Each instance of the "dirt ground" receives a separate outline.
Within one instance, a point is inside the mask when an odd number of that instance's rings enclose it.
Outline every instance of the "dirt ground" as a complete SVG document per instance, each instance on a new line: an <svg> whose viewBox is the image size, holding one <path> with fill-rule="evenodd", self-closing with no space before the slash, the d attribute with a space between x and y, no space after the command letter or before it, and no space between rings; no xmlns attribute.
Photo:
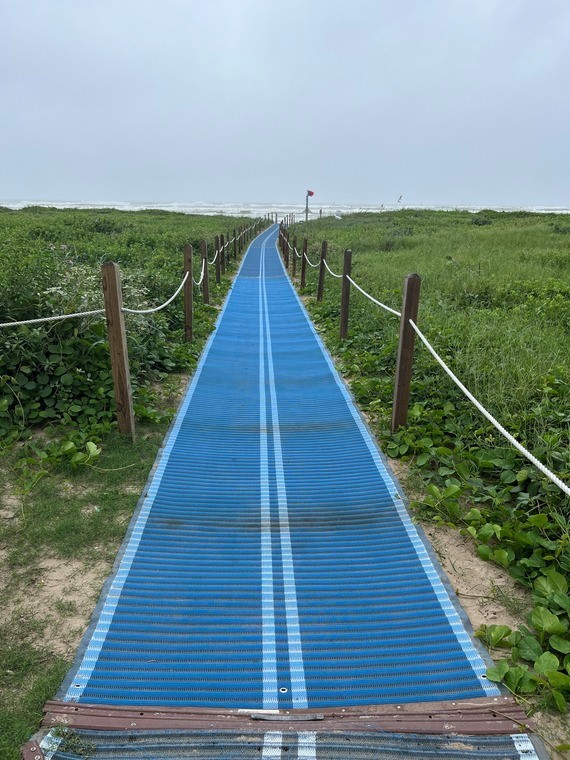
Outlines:
<svg viewBox="0 0 570 760"><path fill-rule="evenodd" d="M88 565L81 561L66 559L47 558L40 561L33 580L27 588L25 596L5 604L1 616L7 621L12 621L14 625L35 631L34 640L35 646L45 649L53 654L72 659L86 629L103 584L111 569L111 563L102 561Z"/></svg>

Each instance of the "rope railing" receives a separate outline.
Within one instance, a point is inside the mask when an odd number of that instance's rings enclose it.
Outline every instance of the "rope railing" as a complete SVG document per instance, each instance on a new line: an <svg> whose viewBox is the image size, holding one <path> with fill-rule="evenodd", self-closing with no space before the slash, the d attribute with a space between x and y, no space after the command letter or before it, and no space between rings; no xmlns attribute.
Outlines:
<svg viewBox="0 0 570 760"><path fill-rule="evenodd" d="M59 315L49 316L51 317L36 318L28 320L13 321L0 323L0 328L16 327L24 325L28 325L39 324L58 321L74 318L86 317L104 314L105 309L97 309L95 310Z"/></svg>
<svg viewBox="0 0 570 760"><path fill-rule="evenodd" d="M131 309L126 307L122 307L122 311L126 313L135 314L148 314L155 313L162 310L167 306L174 301L181 291L188 278L190 273L186 272L179 286L173 295L169 299L159 306L146 309Z"/></svg>
<svg viewBox="0 0 570 760"><path fill-rule="evenodd" d="M342 274L337 274L330 268L326 259L324 259L324 264L329 273L334 277L338 279L342 279Z"/></svg>
<svg viewBox="0 0 570 760"><path fill-rule="evenodd" d="M400 317L402 313L388 306L380 301L376 299L355 282L349 275L347 278L350 283L359 291L372 302L382 308L388 312L393 314Z"/></svg>
<svg viewBox="0 0 570 760"><path fill-rule="evenodd" d="M433 347L433 346L411 318L408 321L414 331L435 360L463 393L481 413L519 452L560 489L567 495L570 496L570 487L567 485L510 434L497 420L478 400L457 377Z"/></svg>
<svg viewBox="0 0 570 760"><path fill-rule="evenodd" d="M205 272L206 263L206 259L203 259L202 262L201 274L199 280L196 280L193 276L192 279L193 283L197 286L199 287L201 285L204 278Z"/></svg>
<svg viewBox="0 0 570 760"><path fill-rule="evenodd" d="M306 253L304 253L305 258L308 264L313 268L318 268L320 265L318 261L316 264L314 264L312 263L310 259Z"/></svg>
<svg viewBox="0 0 570 760"><path fill-rule="evenodd" d="M340 337L344 340L348 335L348 322L351 285L369 300L387 312L400 318L400 328L392 413L392 432L406 425L409 404L415 335L417 335L434 359L475 407L512 446L565 494L570 497L570 487L520 443L478 400L457 377L433 347L416 323L419 304L420 279L418 275L409 275L405 278L402 311L398 311L375 298L357 283L351 276L352 253L349 249L344 252L344 263L343 274L336 274L329 265L327 259L328 244L324 240L320 260L316 265L312 263L306 253L307 240L305 237L301 255L294 246L294 253L300 258L304 258L312 268L321 267L317 295L317 301L322 299L322 280L324 270L341 281ZM287 239L288 231L281 229L282 241L291 247ZM301 275L301 287L305 287L304 270Z"/></svg>
<svg viewBox="0 0 570 760"><path fill-rule="evenodd" d="M134 417L124 314L148 315L159 312L171 304L184 290L184 336L187 341L193 341L193 284L202 288L203 304L209 304L208 264L222 263L225 272L226 250L233 244L233 257L237 258L251 238L252 233L263 229L273 222L268 216L253 222L249 227L239 227L239 235L234 227L234 236L225 243L223 234L216 242L214 258L209 262L207 255L207 241L200 242L202 261L200 278L196 280L193 275L193 249L191 245L184 245L184 276L172 296L158 306L141 309L128 308L122 305L121 273L117 263L109 262L102 265L102 279L105 308L26 320L2 322L0 328L5 328L56 322L73 318L107 315L107 332L114 388L116 414L119 432L128 435L134 440ZM229 252L227 258L228 264L232 256Z"/></svg>

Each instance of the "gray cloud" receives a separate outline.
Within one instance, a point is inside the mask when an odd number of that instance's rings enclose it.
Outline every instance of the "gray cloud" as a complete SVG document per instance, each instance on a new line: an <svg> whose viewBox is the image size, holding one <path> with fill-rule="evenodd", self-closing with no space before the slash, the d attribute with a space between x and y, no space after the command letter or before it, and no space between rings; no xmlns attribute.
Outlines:
<svg viewBox="0 0 570 760"><path fill-rule="evenodd" d="M569 150L567 132L570 114L566 77L570 67L570 7L565 0L477 0L322 0L277 2L273 0L100 0L90 3L73 0L0 0L0 138L2 147L0 198L149 201L302 201L305 189L313 186L322 202L391 203L403 192L406 203L516 205L568 205Z"/></svg>

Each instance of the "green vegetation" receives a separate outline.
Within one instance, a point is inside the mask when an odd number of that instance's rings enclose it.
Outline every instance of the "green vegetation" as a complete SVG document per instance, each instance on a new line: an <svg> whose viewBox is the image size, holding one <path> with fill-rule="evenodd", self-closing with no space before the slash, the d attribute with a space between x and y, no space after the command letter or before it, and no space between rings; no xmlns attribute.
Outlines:
<svg viewBox="0 0 570 760"><path fill-rule="evenodd" d="M148 316L126 315L138 439L134 445L117 434L114 420L112 383L104 318L85 318L35 326L0 329L0 589L0 758L17 760L19 748L38 727L44 702L53 696L70 664L79 634L70 630L83 628L114 558L176 406L184 381L192 373L238 264L233 261L219 286L211 276L210 305L206 306L195 288L194 314L195 340L191 345L183 340L183 306L181 297L163 311ZM200 277L199 241L206 238L213 256L213 236L251 222L227 217L197 217L166 212L68 211L33 208L15 212L0 208L0 322L101 308L100 264L109 259L121 264L125 305L136 309L160 304L172 294L182 279L183 244L192 243L196 255L195 278Z"/></svg>
<svg viewBox="0 0 570 760"><path fill-rule="evenodd" d="M393 308L400 309L403 277L412 271L422 275L422 290L418 324L436 349L470 390L516 437L563 480L569 478L570 368L569 351L570 309L570 217L529 213L405 211L377 214L361 214L312 222L308 224L309 256L316 263L322 238L329 241L329 263L334 272L342 272L342 250L353 249L353 278L372 295ZM491 646L508 648L508 657L488 674L518 694L539 696L538 703L565 711L570 694L570 598L567 579L570 574L570 504L564 495L511 447L468 401L417 341L408 428L391 433L389 428L399 319L378 308L352 288L349 339L339 341L340 282L327 275L323 303L315 302L317 270L307 267L306 304L388 455L408 462L420 484L421 496L411 505L419 518L455 525L473 538L478 555L507 569L516 580L532 589L534 605L527 626L516 632L493 625L479 633ZM290 238L305 236L305 224L293 225Z"/></svg>
<svg viewBox="0 0 570 760"><path fill-rule="evenodd" d="M125 307L145 308L164 302L180 284L183 270L183 244L194 244L197 279L200 271L199 242L203 237L212 245L214 235L230 230L245 220L222 217L195 217L165 212L121 212L109 210L90 211L31 208L1 214L0 257L1 322L92 310L102 307L100 264L113 259L122 269ZM111 379L104 321L100 316L3 330L0 335L0 443L20 439L31 427L47 423L61 423L88 431L107 432L113 420ZM154 315L126 315L131 369L137 416L144 418L149 412L149 399L144 387L165 373L193 369L205 336L210 332L217 309L196 303L197 342L190 346L182 340L182 299L178 299L171 307ZM212 283L213 303L219 300L223 290Z"/></svg>

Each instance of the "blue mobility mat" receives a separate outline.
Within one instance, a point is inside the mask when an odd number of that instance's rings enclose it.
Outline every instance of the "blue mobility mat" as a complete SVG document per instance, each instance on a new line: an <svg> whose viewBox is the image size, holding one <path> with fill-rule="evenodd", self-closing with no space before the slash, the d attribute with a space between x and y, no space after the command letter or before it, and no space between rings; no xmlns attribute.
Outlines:
<svg viewBox="0 0 570 760"><path fill-rule="evenodd" d="M532 744L526 736L458 737L405 734L362 733L270 732L263 733L249 732L148 732L140 733L88 731L75 731L67 750L65 740L52 756L52 760L84 760L86 753L91 760L249 760L289 758L287 760L515 760L536 758ZM83 748L83 753L77 752L77 747Z"/></svg>
<svg viewBox="0 0 570 760"><path fill-rule="evenodd" d="M58 697L88 703L278 709L429 701L498 695L497 687L485 679L485 663L472 641L351 398L331 362L286 275L275 245L276 226L253 241L180 409L130 533L121 560L83 651Z"/></svg>

